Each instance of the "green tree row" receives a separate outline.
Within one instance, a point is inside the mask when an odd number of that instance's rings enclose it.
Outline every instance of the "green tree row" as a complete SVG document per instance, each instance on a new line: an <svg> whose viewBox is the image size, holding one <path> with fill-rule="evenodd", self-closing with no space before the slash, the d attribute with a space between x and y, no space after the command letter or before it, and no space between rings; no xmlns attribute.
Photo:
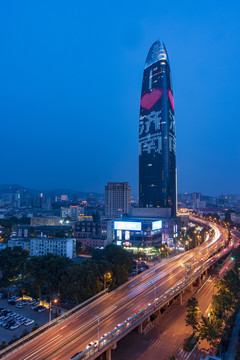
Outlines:
<svg viewBox="0 0 240 360"><path fill-rule="evenodd" d="M197 337L201 340L207 340L211 346L217 348L219 353L225 352L227 348L231 334L237 312L239 311L240 305L240 280L238 271L240 264L240 249L238 248L233 251L235 259L235 269L228 271L223 278L216 281L216 286L218 290L217 294L213 295L212 298L211 309L208 316L201 315L199 309L197 300L194 298L189 299L187 305L187 311L185 320L187 326L191 326L193 330L193 334L197 333Z"/></svg>
<svg viewBox="0 0 240 360"><path fill-rule="evenodd" d="M109 245L103 250L94 250L92 258L79 264L65 257L49 254L42 256L28 258L28 252L19 247L5 249L0 251L0 286L10 288L11 285L21 281L24 285L25 289L29 288L29 283L32 290L36 291L40 300L41 298L43 289L46 289L50 299L53 294L59 294L60 298L71 300L76 303L83 301L107 287L113 289L127 281L129 272L132 266L132 255L125 250L114 245Z"/></svg>

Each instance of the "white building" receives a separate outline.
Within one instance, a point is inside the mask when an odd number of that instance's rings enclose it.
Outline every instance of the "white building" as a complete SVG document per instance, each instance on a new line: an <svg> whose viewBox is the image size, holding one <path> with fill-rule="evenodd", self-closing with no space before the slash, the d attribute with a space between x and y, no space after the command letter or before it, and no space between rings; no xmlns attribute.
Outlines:
<svg viewBox="0 0 240 360"><path fill-rule="evenodd" d="M128 214L130 210L131 206L131 188L128 184L128 182L118 182L120 183L112 182L108 182L108 184L105 188L105 216L109 217L110 218L119 217L123 214Z"/></svg>
<svg viewBox="0 0 240 360"><path fill-rule="evenodd" d="M71 205L67 207L61 207L61 217L64 218L70 217L72 220L77 221L79 219L80 215L84 215L84 208L80 206L76 205Z"/></svg>
<svg viewBox="0 0 240 360"><path fill-rule="evenodd" d="M49 253L56 255L63 256L67 257L71 259L75 257L76 243L76 239L70 238L47 238L43 237L41 238L35 238L31 239L30 244L30 256L38 256L45 255Z"/></svg>

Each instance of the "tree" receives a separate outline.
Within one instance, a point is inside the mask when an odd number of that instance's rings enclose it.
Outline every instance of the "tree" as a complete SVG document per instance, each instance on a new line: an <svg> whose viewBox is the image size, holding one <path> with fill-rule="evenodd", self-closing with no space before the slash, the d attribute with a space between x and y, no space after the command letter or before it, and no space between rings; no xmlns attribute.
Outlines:
<svg viewBox="0 0 240 360"><path fill-rule="evenodd" d="M82 244L80 240L79 242L77 239L76 244L76 253L77 255L81 252L82 248Z"/></svg>
<svg viewBox="0 0 240 360"><path fill-rule="evenodd" d="M228 292L223 290L219 290L217 294L212 296L212 314L214 315L220 319L224 319L227 317L229 310L230 312L233 308L233 304L234 304L231 294Z"/></svg>
<svg viewBox="0 0 240 360"><path fill-rule="evenodd" d="M187 305L187 314L185 319L186 323L186 326L192 326L194 332L198 329L199 317L200 311L198 306L198 302L196 298L192 297L192 298L188 300Z"/></svg>
<svg viewBox="0 0 240 360"><path fill-rule="evenodd" d="M28 252L20 247L15 247L12 249L8 247L0 251L0 269L2 272L1 285L4 286L8 287L8 291L9 293L9 288L11 283L16 280L19 275L25 273L25 264L28 257Z"/></svg>
<svg viewBox="0 0 240 360"><path fill-rule="evenodd" d="M40 326L36 323L34 323L32 330L33 331L37 330L39 327Z"/></svg>
<svg viewBox="0 0 240 360"><path fill-rule="evenodd" d="M25 328L22 333L20 337L21 338L22 338L28 335L29 333L29 331Z"/></svg>
<svg viewBox="0 0 240 360"><path fill-rule="evenodd" d="M67 271L67 269L73 265L73 261L66 257L50 254L41 256L33 257L28 261L27 265L27 269L30 277L34 278L34 283L38 289L39 295L39 299L41 299L41 289L44 284L46 284L48 289L49 297L50 299L53 293L55 292L59 293L61 278L63 274Z"/></svg>
<svg viewBox="0 0 240 360"><path fill-rule="evenodd" d="M200 334L199 338L202 340L207 340L212 346L216 346L216 344L220 341L222 334L222 320L213 315L212 315L208 317L202 316L201 318L200 329L199 327Z"/></svg>
<svg viewBox="0 0 240 360"><path fill-rule="evenodd" d="M4 349L6 346L7 348L7 344L5 340L4 339L0 345L0 350Z"/></svg>
<svg viewBox="0 0 240 360"><path fill-rule="evenodd" d="M17 341L18 340L20 339L15 335L14 335L12 339L8 342L8 345L10 345Z"/></svg>

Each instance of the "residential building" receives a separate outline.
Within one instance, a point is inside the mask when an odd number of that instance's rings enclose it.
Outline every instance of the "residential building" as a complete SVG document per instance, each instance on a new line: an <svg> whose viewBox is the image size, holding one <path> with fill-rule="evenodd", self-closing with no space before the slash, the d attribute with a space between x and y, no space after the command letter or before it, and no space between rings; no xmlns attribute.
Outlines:
<svg viewBox="0 0 240 360"><path fill-rule="evenodd" d="M33 217L30 219L30 223L32 226L39 225L56 226L61 225L62 218L60 217Z"/></svg>
<svg viewBox="0 0 240 360"><path fill-rule="evenodd" d="M76 247L76 240L73 238L50 238L42 237L40 238L35 238L31 239L30 244L30 256L38 256L45 255L49 253L56 255L63 256L67 257L71 259L75 257Z"/></svg>

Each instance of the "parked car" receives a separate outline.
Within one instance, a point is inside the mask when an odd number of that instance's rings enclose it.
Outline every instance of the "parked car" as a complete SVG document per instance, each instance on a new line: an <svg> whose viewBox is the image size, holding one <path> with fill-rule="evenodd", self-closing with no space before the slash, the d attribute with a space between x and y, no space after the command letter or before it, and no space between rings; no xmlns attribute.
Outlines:
<svg viewBox="0 0 240 360"><path fill-rule="evenodd" d="M5 329L9 329L11 326L15 324L15 320L13 320L9 321L5 326Z"/></svg>
<svg viewBox="0 0 240 360"><path fill-rule="evenodd" d="M33 309L38 305L39 305L40 302L39 301L35 301L31 307Z"/></svg>
<svg viewBox="0 0 240 360"><path fill-rule="evenodd" d="M16 323L11 326L10 325L10 330L14 330L21 326L21 324L17 322Z"/></svg>
<svg viewBox="0 0 240 360"><path fill-rule="evenodd" d="M25 321L24 325L27 326L28 326L34 323L34 320L30 319L26 320L28 321Z"/></svg>
<svg viewBox="0 0 240 360"><path fill-rule="evenodd" d="M46 307L45 306L41 306L39 310L38 308L38 312L42 312L46 310Z"/></svg>

